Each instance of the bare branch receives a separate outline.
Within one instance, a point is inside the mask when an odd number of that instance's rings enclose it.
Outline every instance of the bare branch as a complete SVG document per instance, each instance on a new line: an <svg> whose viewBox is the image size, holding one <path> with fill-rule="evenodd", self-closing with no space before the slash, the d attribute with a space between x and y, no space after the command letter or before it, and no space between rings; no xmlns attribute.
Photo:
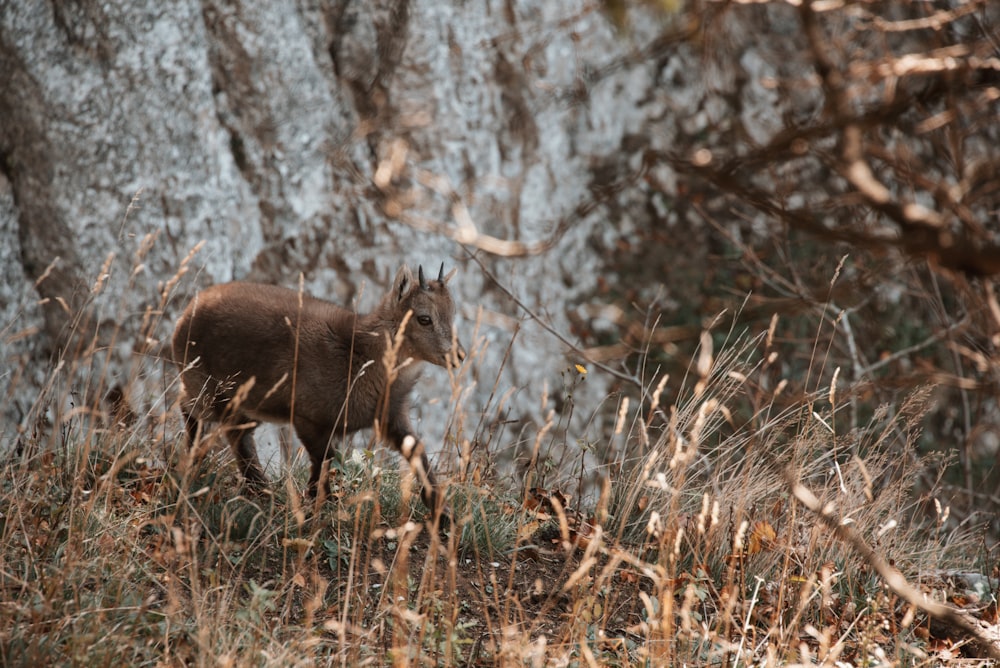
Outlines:
<svg viewBox="0 0 1000 668"><path fill-rule="evenodd" d="M971 639L971 646L978 653L994 659L1000 659L1000 643L997 638L990 638L970 615L961 610L932 601L915 589L898 570L890 565L883 557L876 553L852 527L841 520L829 506L824 506L816 496L796 479L794 473L786 469L784 476L792 494L799 502L813 513L841 540L847 543L882 577L889 589L901 598L943 624Z"/></svg>

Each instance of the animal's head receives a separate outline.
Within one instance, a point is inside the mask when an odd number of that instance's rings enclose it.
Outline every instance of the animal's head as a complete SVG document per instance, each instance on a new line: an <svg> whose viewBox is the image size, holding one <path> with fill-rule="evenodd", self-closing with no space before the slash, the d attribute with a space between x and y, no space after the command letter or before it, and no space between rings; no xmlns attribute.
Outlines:
<svg viewBox="0 0 1000 668"><path fill-rule="evenodd" d="M398 270L389 299L393 302L394 320L398 324L408 312L412 312L405 329L404 353L417 359L446 367L457 364L465 358L465 352L453 328L455 308L447 283L455 273L454 269L445 276L443 272L444 266L442 262L437 279L427 280L421 265L416 280L408 267L404 265Z"/></svg>

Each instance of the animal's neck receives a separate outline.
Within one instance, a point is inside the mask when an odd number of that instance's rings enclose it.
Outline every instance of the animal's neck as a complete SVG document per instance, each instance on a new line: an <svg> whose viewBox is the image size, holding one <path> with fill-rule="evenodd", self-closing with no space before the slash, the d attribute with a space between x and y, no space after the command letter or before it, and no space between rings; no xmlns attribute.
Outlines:
<svg viewBox="0 0 1000 668"><path fill-rule="evenodd" d="M367 385L376 386L380 392L392 376L394 383L413 384L420 372L421 362L416 360L407 360L408 352L404 345L394 351L395 342L394 338L399 325L379 309L369 314L363 315L358 318L355 334L355 349L362 353L363 357L371 361L357 382Z"/></svg>
<svg viewBox="0 0 1000 668"><path fill-rule="evenodd" d="M399 319L398 309L391 295L385 295L377 305L373 311L360 317L365 326L375 330L382 330L390 332L390 336L394 334L399 325Z"/></svg>

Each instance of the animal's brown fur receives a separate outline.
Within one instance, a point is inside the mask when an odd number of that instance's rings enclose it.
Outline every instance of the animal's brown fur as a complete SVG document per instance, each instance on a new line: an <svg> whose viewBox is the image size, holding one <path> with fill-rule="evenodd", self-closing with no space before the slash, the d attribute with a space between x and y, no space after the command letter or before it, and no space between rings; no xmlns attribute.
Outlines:
<svg viewBox="0 0 1000 668"><path fill-rule="evenodd" d="M316 495L324 460L330 455L333 438L375 425L385 440L405 456L421 481L423 501L434 511L440 503L424 448L415 435L408 417L408 395L418 380L423 361L446 367L463 360L465 352L453 333L454 304L446 284L455 271L428 282L420 269L418 282L404 265L397 274L392 288L370 314L358 314L321 299L280 287L238 281L206 288L193 299L179 319L172 339L173 357L182 370L181 405L190 442L193 446L207 421L221 422L244 476L250 484L265 484L252 435L258 422L290 422L311 458L310 494ZM396 368L410 357L391 384L384 360L406 318Z"/></svg>

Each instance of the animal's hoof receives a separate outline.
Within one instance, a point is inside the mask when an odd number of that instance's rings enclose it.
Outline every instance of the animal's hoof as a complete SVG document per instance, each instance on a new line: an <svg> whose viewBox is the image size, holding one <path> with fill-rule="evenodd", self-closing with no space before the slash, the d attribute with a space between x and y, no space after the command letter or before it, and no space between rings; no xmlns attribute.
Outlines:
<svg viewBox="0 0 1000 668"><path fill-rule="evenodd" d="M273 498L274 493L266 481L267 480L252 478L245 478L243 482L243 489L249 496L260 497L268 497Z"/></svg>
<svg viewBox="0 0 1000 668"><path fill-rule="evenodd" d="M443 535L449 533L452 525L452 513L450 507L446 506L438 513L430 513L428 516L428 525L433 528L436 522L438 532Z"/></svg>

